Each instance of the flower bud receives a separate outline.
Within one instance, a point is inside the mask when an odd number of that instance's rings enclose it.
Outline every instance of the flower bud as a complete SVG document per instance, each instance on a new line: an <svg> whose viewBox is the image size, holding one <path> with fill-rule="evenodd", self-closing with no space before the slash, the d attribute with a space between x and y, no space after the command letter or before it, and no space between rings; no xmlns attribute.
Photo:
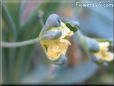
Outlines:
<svg viewBox="0 0 114 86"><path fill-rule="evenodd" d="M86 42L89 50L93 52L95 52L99 51L99 46L98 42L94 39L86 37Z"/></svg>
<svg viewBox="0 0 114 86"><path fill-rule="evenodd" d="M40 41L41 45L43 48L46 54L48 59L58 65L63 65L67 62L67 58L65 56L66 52L68 48L71 44L69 40L69 36L70 38L74 33L71 29L70 27L70 29L61 21L59 16L55 14L53 14L49 16L46 22L45 27L46 28L43 28L39 36L41 39Z"/></svg>
<svg viewBox="0 0 114 86"><path fill-rule="evenodd" d="M67 62L67 57L66 56L62 54L60 57L61 58L56 61L53 61L53 64L60 65L65 65Z"/></svg>
<svg viewBox="0 0 114 86"><path fill-rule="evenodd" d="M51 14L46 21L46 26L48 26L48 28L51 27L56 27L60 26L61 22L61 21L60 17L56 14Z"/></svg>

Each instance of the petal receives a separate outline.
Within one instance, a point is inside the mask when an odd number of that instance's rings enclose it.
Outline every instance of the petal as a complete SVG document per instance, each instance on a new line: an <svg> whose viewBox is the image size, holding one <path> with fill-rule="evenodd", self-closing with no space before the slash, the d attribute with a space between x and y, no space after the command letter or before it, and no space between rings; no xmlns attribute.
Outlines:
<svg viewBox="0 0 114 86"><path fill-rule="evenodd" d="M107 56L104 57L104 60L108 61L112 61L114 58L113 57L113 53L109 52L107 52Z"/></svg>
<svg viewBox="0 0 114 86"><path fill-rule="evenodd" d="M99 43L100 49L104 51L108 51L109 43L110 42L102 42L104 43Z"/></svg>
<svg viewBox="0 0 114 86"><path fill-rule="evenodd" d="M52 60L57 60L59 58L61 50L60 49L58 45L52 45L48 47L47 54L49 59Z"/></svg>
<svg viewBox="0 0 114 86"><path fill-rule="evenodd" d="M72 36L73 34L72 30L71 32L70 29L67 27L66 26L64 23L61 23L62 27L61 26L62 36L61 38L65 38L63 37L70 35Z"/></svg>

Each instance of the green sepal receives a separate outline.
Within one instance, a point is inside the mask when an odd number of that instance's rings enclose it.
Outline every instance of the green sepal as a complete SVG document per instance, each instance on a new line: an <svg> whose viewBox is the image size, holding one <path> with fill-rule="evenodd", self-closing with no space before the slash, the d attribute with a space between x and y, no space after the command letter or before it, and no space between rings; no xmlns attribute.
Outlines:
<svg viewBox="0 0 114 86"><path fill-rule="evenodd" d="M66 23L66 25L71 31L76 32L79 28L79 26L74 26L69 23Z"/></svg>

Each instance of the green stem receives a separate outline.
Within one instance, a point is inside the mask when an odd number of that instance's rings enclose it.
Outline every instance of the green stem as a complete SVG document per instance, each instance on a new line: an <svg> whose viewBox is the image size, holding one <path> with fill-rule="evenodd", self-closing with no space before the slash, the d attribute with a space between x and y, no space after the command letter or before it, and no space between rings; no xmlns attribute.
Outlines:
<svg viewBox="0 0 114 86"><path fill-rule="evenodd" d="M87 46L86 41L86 36L85 36L78 30L76 33L76 35L78 39L78 40L83 48L85 52L87 55L87 57L91 58L90 55L90 53Z"/></svg>
<svg viewBox="0 0 114 86"><path fill-rule="evenodd" d="M18 64L19 68L20 73L19 71L20 74L18 75L20 80L23 78L28 71L30 66L31 58L32 56L31 55L33 54L34 50L33 50L35 46L33 45L30 46L21 48L18 56L19 58L19 60L20 64ZM44 24L44 22L42 16L43 16L41 12L42 11L38 11L38 16L40 24L43 28ZM36 28L37 26L37 25L35 26ZM39 23L38 25L39 26ZM36 32L37 32L37 31L36 30ZM37 40L37 42L38 42L38 41ZM31 50L32 50L32 51L31 52ZM18 69L17 68L17 70L18 70Z"/></svg>
<svg viewBox="0 0 114 86"><path fill-rule="evenodd" d="M39 21L42 27L44 26L43 15L42 16L42 11L38 11Z"/></svg>
<svg viewBox="0 0 114 86"><path fill-rule="evenodd" d="M12 31L14 36L15 41L17 38L17 32L16 34L17 30L16 32L16 26L13 20L8 11L7 7L2 3L2 15L5 22Z"/></svg>
<svg viewBox="0 0 114 86"><path fill-rule="evenodd" d="M17 36L16 25L12 17L11 16L11 15L5 4L2 3L2 16L6 24L9 28L10 29L11 29L13 40L14 41L18 40L17 39ZM15 49L8 49L9 51L9 59L10 57L9 62L9 74L10 80L12 80L13 68L12 62L14 62L13 58L14 60Z"/></svg>
<svg viewBox="0 0 114 86"><path fill-rule="evenodd" d="M37 18L38 12L37 14L38 9L40 6L41 5L37 6L33 13L33 14L30 15L30 17L27 21L21 28L20 32L20 36L22 36L23 38L24 33L28 30L32 28L33 28L34 25L37 24L38 20L38 16Z"/></svg>
<svg viewBox="0 0 114 86"><path fill-rule="evenodd" d="M16 47L20 47L28 45L37 43L39 40L39 38L35 38L35 39L25 41L19 42L3 42L2 40L0 47L12 48Z"/></svg>

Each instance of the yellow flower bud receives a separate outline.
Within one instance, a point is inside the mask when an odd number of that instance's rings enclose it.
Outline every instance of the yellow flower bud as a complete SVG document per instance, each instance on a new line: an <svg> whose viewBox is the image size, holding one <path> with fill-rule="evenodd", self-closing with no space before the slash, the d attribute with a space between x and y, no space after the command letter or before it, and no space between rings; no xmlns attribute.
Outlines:
<svg viewBox="0 0 114 86"><path fill-rule="evenodd" d="M65 24L61 22L61 26L57 27L50 28L49 30L52 31L58 31L58 30L62 32L62 34L58 39L50 40L43 40L41 41L41 45L42 45L44 49L46 54L47 54L48 59L54 61L59 59L60 57L60 55L64 54L65 55L68 47L71 43L70 44L69 40L67 39L73 35L73 31L70 31L70 29L66 27L66 25Z"/></svg>

